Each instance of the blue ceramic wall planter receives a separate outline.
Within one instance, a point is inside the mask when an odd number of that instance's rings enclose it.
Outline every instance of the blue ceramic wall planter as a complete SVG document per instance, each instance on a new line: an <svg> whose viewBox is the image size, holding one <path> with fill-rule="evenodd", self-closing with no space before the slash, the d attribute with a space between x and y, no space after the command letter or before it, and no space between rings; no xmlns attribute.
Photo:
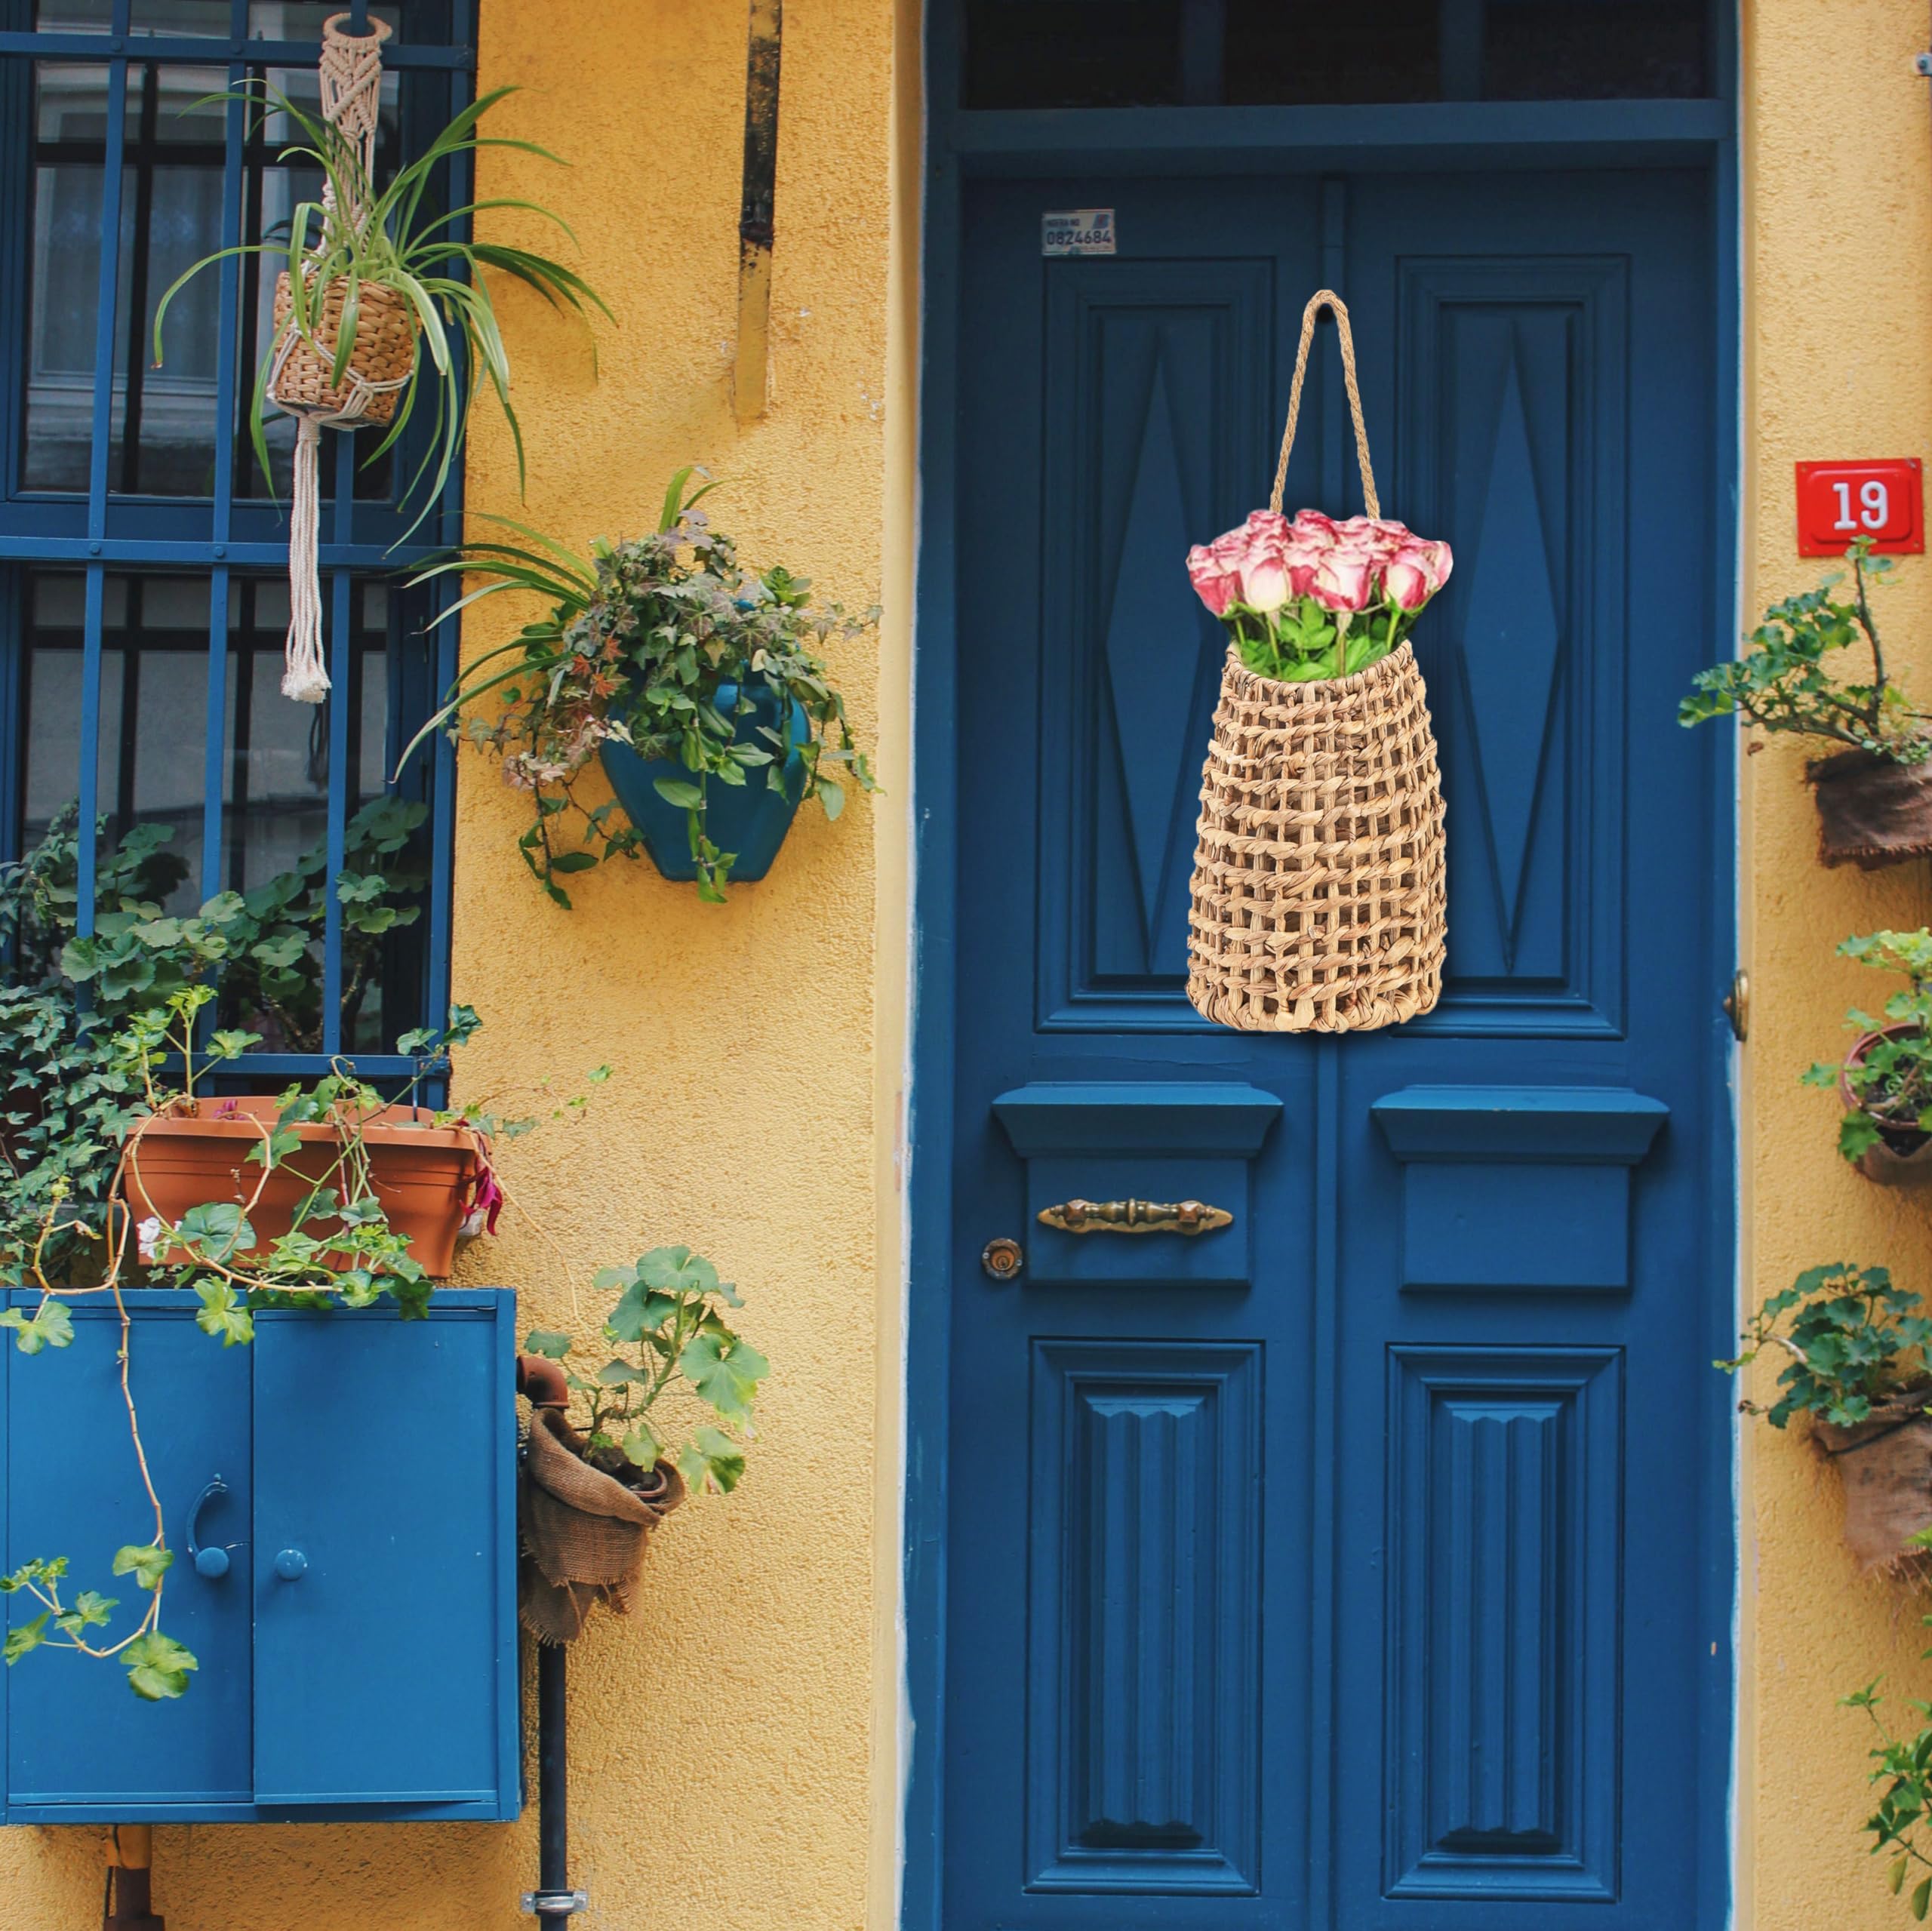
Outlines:
<svg viewBox="0 0 1932 1931"><path fill-rule="evenodd" d="M743 787L712 780L707 784L706 826L710 839L721 850L737 854L729 875L734 884L764 878L787 835L803 794L807 770L800 747L810 738L810 720L801 706L791 706L783 763L753 769ZM614 792L660 873L668 879L687 882L697 878L685 809L665 799L655 788L659 779L691 783L694 774L675 760L645 760L627 744L608 740L601 748L602 761ZM768 687L761 686L752 693L750 712L737 718L737 742L770 748L761 730L777 727L780 703ZM717 709L727 715L738 699L738 687L724 684L717 690ZM768 783L783 770L781 784Z"/></svg>
<svg viewBox="0 0 1932 1931"><path fill-rule="evenodd" d="M253 1344L223 1349L196 1327L196 1296L168 1290L128 1290L131 1369L141 1394L143 1435L170 1545L180 1553L166 1582L163 1625L198 1656L199 1669L177 1701L142 1702L118 1667L50 1647L0 1672L0 1823L515 1818L522 1804L515 1591L514 1296L506 1290L441 1290L426 1321L402 1322L394 1308L258 1311ZM0 1349L0 1534L8 1568L38 1555L71 1554L77 1576L122 1598L121 1631L135 1591L104 1575L112 1550L152 1533L140 1487L131 1477L118 1380L119 1324L111 1303L77 1302L72 1345L32 1356ZM35 1606L17 1594L0 1612L17 1627Z"/></svg>

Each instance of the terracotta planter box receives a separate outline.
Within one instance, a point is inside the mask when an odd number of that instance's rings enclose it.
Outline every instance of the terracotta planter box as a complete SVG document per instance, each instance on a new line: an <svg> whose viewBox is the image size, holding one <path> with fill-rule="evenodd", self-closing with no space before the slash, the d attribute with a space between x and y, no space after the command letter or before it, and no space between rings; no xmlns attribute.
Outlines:
<svg viewBox="0 0 1932 1931"><path fill-rule="evenodd" d="M1851 862L1866 870L1881 869L1932 853L1932 761L1909 767L1861 750L1850 750L1810 764L1806 774L1814 791L1820 826L1820 856L1826 867Z"/></svg>
<svg viewBox="0 0 1932 1931"><path fill-rule="evenodd" d="M1855 1165L1862 1174L1879 1184L1907 1188L1932 1185L1932 1136L1917 1129L1895 1125L1871 1113L1858 1097L1850 1082L1850 1071L1860 1065L1872 1045L1881 1038L1899 1036L1915 1029L1902 1024L1862 1035L1847 1053L1838 1086L1847 1112L1865 1112L1878 1128L1882 1139L1860 1156Z"/></svg>
<svg viewBox="0 0 1932 1931"><path fill-rule="evenodd" d="M144 1125L127 1170L127 1192L138 1219L155 1215L174 1223L197 1205L217 1201L246 1205L261 1186L248 1216L258 1238L250 1253L260 1254L275 1237L291 1231L296 1207L334 1163L339 1141L334 1130L320 1124L295 1127L304 1144L263 1179L260 1167L248 1157L279 1115L279 1101L273 1096L249 1095L201 1101L195 1113L162 1116ZM470 1129L434 1125L426 1110L396 1106L374 1114L363 1129L375 1193L393 1229L409 1236L413 1255L434 1278L446 1278L453 1267L457 1237L482 1163L481 1142Z"/></svg>

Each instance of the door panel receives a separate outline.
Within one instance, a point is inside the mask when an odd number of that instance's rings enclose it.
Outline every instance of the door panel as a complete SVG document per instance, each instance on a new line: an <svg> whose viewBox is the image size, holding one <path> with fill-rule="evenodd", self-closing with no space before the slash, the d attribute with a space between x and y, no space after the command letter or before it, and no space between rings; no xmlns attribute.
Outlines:
<svg viewBox="0 0 1932 1931"><path fill-rule="evenodd" d="M258 1427L256 1506L256 1779L258 1801L278 1806L485 1801L497 1797L504 1715L500 1702L514 1675L503 1667L504 1644L515 1642L504 1601L500 1530L509 1501L504 1470L511 1407L503 1323L488 1310L448 1308L408 1324L377 1311L352 1322L305 1313L266 1311L257 1318L255 1401L263 1417L301 1416L303 1425Z"/></svg>
<svg viewBox="0 0 1932 1931"><path fill-rule="evenodd" d="M217 1348L195 1326L192 1297L178 1311L145 1307L134 1313L128 1359L143 1447L176 1558L165 1581L163 1628L206 1662L179 1700L143 1703L131 1693L124 1667L51 1647L40 1648L7 1672L9 1805L149 1804L248 1800L252 1795L248 1671L219 1661L248 1656L251 1640L248 1582L251 1468L248 1349ZM116 1641L130 1634L147 1602L131 1577L111 1576L110 1559L121 1546L154 1540L154 1519L141 1485L119 1381L120 1319L110 1302L69 1302L75 1333L69 1346L23 1357L8 1338L4 1351L7 1430L6 1570L38 1557L70 1556L66 1600L91 1588L119 1601L108 1629L89 1634ZM190 1511L217 1475L226 1492L208 1496L195 1522L198 1543L235 1549L227 1573L206 1578L186 1557ZM19 1594L8 1600L10 1625L29 1621L39 1607Z"/></svg>
<svg viewBox="0 0 1932 1931"><path fill-rule="evenodd" d="M964 1931L1414 1926L1417 1931L1693 1926L1699 1856L1722 1840L1723 1786L1694 1730L1703 1676L1728 1665L1727 1548L1711 1545L1724 1409L1706 1337L1730 1266L1709 1235L1711 1148L1724 1130L1718 1016L1706 1008L1727 884L1708 870L1715 746L1678 730L1674 697L1707 655L1712 617L1710 185L1702 174L1658 171L980 183L966 192L958 547L960 768L946 1745L946 1923ZM1222 646L1185 582L1184 552L1266 500L1302 301L1324 281L1349 299L1385 509L1456 546L1457 573L1417 638L1442 753L1450 845L1448 979L1439 1010L1401 1029L1343 1039L1239 1035L1206 1025L1185 1003L1185 909L1198 788ZM1286 504L1358 508L1332 343L1322 331ZM1209 1196L1237 1211L1225 1232L1057 1232L1037 1224L1043 1201ZM1042 261L1042 210L1114 207L1119 256ZM1202 1142L1199 1095L1279 1117L1239 1150ZM1017 1237L1038 1264L995 1284L978 1261L993 1236Z"/></svg>

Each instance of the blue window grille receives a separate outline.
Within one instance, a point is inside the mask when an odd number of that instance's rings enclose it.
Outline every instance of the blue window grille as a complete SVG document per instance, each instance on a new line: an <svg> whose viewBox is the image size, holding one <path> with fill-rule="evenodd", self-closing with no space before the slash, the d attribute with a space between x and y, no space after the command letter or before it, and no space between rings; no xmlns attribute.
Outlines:
<svg viewBox="0 0 1932 1931"><path fill-rule="evenodd" d="M321 707L293 704L278 689L287 602L288 471L294 424L271 418L271 477L263 477L245 426L250 385L270 322L273 263L231 260L199 276L169 310L161 367L150 367L155 305L183 268L217 248L260 238L318 182L280 158L280 129L220 94L253 78L312 102L321 22L334 11L389 22L378 175L424 144L472 95L472 0L0 0L0 857L20 856L65 812L78 845L76 930L94 930L100 865L134 826L167 824L185 875L165 909L189 912L218 890L254 887L310 852L328 884L320 947L311 949L320 1007L306 1029L260 1013L228 1016L265 1036L234 1073L278 1078L316 1072L344 1051L368 1075L406 1072L392 1041L447 1003L454 756L443 742L395 779L396 758L456 671L454 625L430 626L449 593L405 587L410 567L460 534L457 476L405 545L410 514L397 500L415 469L407 442L376 465L363 460L378 438L337 434L325 442L321 557L331 696ZM358 813L389 797L427 808L408 850L422 916L379 942L346 944L335 879L349 866ZM469 183L455 170L445 192L466 200Z"/></svg>

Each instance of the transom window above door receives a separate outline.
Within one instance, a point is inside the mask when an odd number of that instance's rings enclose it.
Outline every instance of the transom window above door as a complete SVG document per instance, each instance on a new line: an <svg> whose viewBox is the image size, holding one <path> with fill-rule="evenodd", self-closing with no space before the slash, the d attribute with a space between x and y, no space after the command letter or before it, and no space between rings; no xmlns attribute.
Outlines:
<svg viewBox="0 0 1932 1931"><path fill-rule="evenodd" d="M1711 0L967 0L962 106L970 109L1410 103L1429 101L1706 97L1714 91Z"/></svg>

